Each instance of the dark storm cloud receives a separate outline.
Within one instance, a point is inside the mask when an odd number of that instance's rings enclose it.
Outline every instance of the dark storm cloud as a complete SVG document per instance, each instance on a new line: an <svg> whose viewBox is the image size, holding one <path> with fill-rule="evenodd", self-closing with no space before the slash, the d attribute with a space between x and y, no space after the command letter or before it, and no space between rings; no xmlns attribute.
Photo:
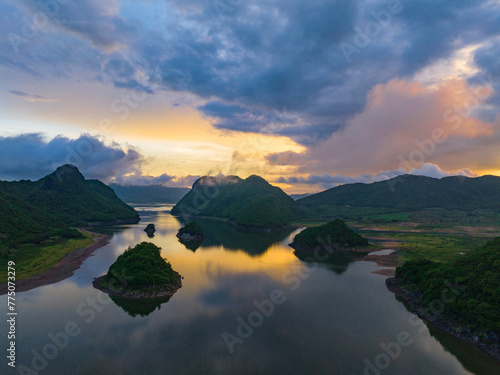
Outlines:
<svg viewBox="0 0 500 375"><path fill-rule="evenodd" d="M165 59L161 63L162 78L162 83L174 90L185 90L196 93L203 98L220 98L231 108L239 108L238 112L231 116L224 112L212 123L218 128L267 133L272 113L286 106L290 112L302 118L302 123L308 127L309 137L303 137L301 129L287 128L287 135L303 144L310 144L312 140L320 140L344 126L348 119L363 109L366 103L366 94L374 85L387 82L396 76L407 77L441 58L449 57L456 50L469 44L483 41L492 35L498 34L499 12L492 11L483 1L461 1L456 3L428 1L392 1L283 2L279 1L260 3L257 9L252 2L244 2L223 10L220 18L209 3L198 1L197 12L188 13L186 17L198 22L204 21L201 33L194 32L179 34L175 43L182 45L182 49L172 48L173 53L184 51L179 55ZM374 22L378 23L380 31L367 38L367 45L360 48L356 47L356 38ZM359 49L349 63L340 47L342 42L349 43ZM206 114L214 118L213 108L209 105L198 108ZM275 128L275 134L283 134L280 128ZM190 9L194 9L196 2L190 1Z"/></svg>
<svg viewBox="0 0 500 375"><path fill-rule="evenodd" d="M491 76L497 80L500 80L500 41L497 41L487 44L476 51L474 60L477 65L484 71L491 75Z"/></svg>
<svg viewBox="0 0 500 375"><path fill-rule="evenodd" d="M197 108L210 119L212 125L216 128L230 130L251 132L276 135L286 136L294 139L298 142L305 145L310 145L328 137L339 128L332 124L311 124L303 123L302 119L298 119L290 114L285 110L281 112L277 111L269 112L265 112L258 110L249 110L243 107L236 105L227 105L220 102L211 101Z"/></svg>
<svg viewBox="0 0 500 375"><path fill-rule="evenodd" d="M101 139L88 135L82 135L75 140L60 136L47 141L39 132L9 137L0 137L0 158L2 162L0 166L0 179L37 179L52 172L60 165L69 163L77 166L86 178L95 178L106 181L113 177L137 171L143 157L134 149L123 149L117 144L106 145Z"/></svg>
<svg viewBox="0 0 500 375"><path fill-rule="evenodd" d="M481 114L483 118L493 122L498 115L498 109L500 105L500 40L493 41L495 42L487 43L478 49L475 54L474 59L475 62L482 72L475 76L472 81L477 81L481 83L485 82L491 85L493 89L493 94L486 102L487 104L491 104L492 106L482 109Z"/></svg>
<svg viewBox="0 0 500 375"><path fill-rule="evenodd" d="M153 93L152 89L138 82L134 77L136 70L129 61L120 57L113 57L104 64L103 71L107 77L112 82L115 87L128 89L136 91L142 91L151 94Z"/></svg>
<svg viewBox="0 0 500 375"><path fill-rule="evenodd" d="M125 148L114 142L105 142L100 138L85 133L76 139L70 139L63 136L58 136L52 139L46 139L42 133L30 133L8 137L0 137L0 180L14 180L27 179L36 180L52 172L58 167L64 164L75 164L87 179L98 179L104 182L130 186L161 185L175 187L190 187L200 176L190 175L179 177L164 173L158 176L146 175L142 173L142 165L145 161L143 155L138 151L130 147Z"/></svg>
<svg viewBox="0 0 500 375"><path fill-rule="evenodd" d="M194 94L203 103L197 108L211 119L213 126L222 129L284 135L309 146L322 140L345 126L350 119L365 108L367 93L376 85L386 83L395 78L406 79L440 59L449 57L462 47L485 42L500 34L500 9L491 1L380 0L338 1L324 0L312 1L290 0L230 2L222 0L217 2L197 0L142 3L88 0L61 4L49 21L50 27L39 31L36 42L24 44L20 53L12 57L12 47L8 41L0 41L0 65L48 76L66 75L69 67L80 66L88 78L102 80L120 88L157 92L163 90ZM1 4L0 9L12 12L14 21L5 20L10 26L0 26L3 35L19 29L25 13L9 4ZM482 69L495 71L495 64L481 47L475 60ZM297 121L276 127L275 112L285 109ZM29 17L40 11L43 1L22 1ZM138 81L138 73L143 73L145 81ZM346 52L345 46L350 46L352 52Z"/></svg>

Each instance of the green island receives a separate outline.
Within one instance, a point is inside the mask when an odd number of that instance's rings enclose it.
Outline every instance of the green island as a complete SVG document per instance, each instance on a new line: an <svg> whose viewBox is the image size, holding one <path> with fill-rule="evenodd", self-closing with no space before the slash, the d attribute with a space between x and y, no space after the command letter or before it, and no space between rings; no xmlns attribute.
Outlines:
<svg viewBox="0 0 500 375"><path fill-rule="evenodd" d="M182 287L182 278L180 274L173 270L169 262L161 257L161 248L149 242L142 242L134 247L126 249L109 268L107 274L95 279L93 282L94 287L114 296L137 299L150 298L159 298L173 295L178 289Z"/></svg>
<svg viewBox="0 0 500 375"><path fill-rule="evenodd" d="M202 229L196 221L192 221L187 224L179 229L176 236L183 242L202 241L205 237L204 233Z"/></svg>
<svg viewBox="0 0 500 375"><path fill-rule="evenodd" d="M202 245L204 238L205 240L205 235L202 229L196 221L192 221L187 224L179 229L178 233L176 235L181 243L188 249L194 252Z"/></svg>
<svg viewBox="0 0 500 375"><path fill-rule="evenodd" d="M151 224L148 224L144 230L148 236L149 237L153 237L155 232L156 232L156 229L154 224L150 223Z"/></svg>
<svg viewBox="0 0 500 375"><path fill-rule="evenodd" d="M34 182L26 180L8 182L0 180L0 259L15 261L17 268L17 280L29 277L51 268L73 250L93 245L98 235L77 228L87 227L91 223L137 222L139 218L137 212L118 198L111 188L97 180L86 180L76 167L68 164L58 168L52 173ZM7 278L2 274L0 282L4 282Z"/></svg>
<svg viewBox="0 0 500 375"><path fill-rule="evenodd" d="M338 218L323 225L310 227L306 228L295 236L292 243L289 246L300 252L312 252L317 249L323 249L333 251L350 251L364 249L364 250L372 248L367 240L347 226L344 220Z"/></svg>

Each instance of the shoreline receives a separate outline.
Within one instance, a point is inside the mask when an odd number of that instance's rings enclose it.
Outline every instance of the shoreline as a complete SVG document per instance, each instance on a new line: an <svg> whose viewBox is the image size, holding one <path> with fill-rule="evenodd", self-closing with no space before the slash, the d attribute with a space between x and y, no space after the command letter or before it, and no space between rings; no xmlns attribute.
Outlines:
<svg viewBox="0 0 500 375"><path fill-rule="evenodd" d="M461 340L473 345L490 355L496 360L500 362L500 349L484 343L480 341L479 337L473 332L465 333L461 333L456 330L456 325L453 321L446 320L428 313L401 287L395 283L395 271L397 267L401 265L401 261L398 256L397 250L387 255L367 255L366 257L357 259L359 261L369 261L374 262L380 267L392 267L371 272L377 274L387 277L385 283L388 290L395 295L401 297L408 305L412 313L416 314L419 318L441 330L448 333Z"/></svg>
<svg viewBox="0 0 500 375"><path fill-rule="evenodd" d="M110 239L109 235L96 233L85 229L80 228L80 230L86 233L98 235L94 239L94 243L86 247L73 249L68 254L52 267L44 271L20 280L15 280L16 292L23 292L42 286L56 283L72 276L76 270L80 268L81 264L96 250L108 244ZM8 283L6 282L0 284L0 296L6 294L8 290Z"/></svg>
<svg viewBox="0 0 500 375"><path fill-rule="evenodd" d="M102 280L108 275L104 275L94 279L92 283L93 287L99 290L108 294L108 296L125 298L134 300L149 299L153 299L173 296L182 286L182 280L183 278L178 272L174 271L177 275L177 283L170 289L164 289L164 290L155 292L155 291L150 292L146 291L114 291L103 285Z"/></svg>
<svg viewBox="0 0 500 375"><path fill-rule="evenodd" d="M496 360L500 362L500 353L499 349L480 341L479 337L473 332L465 333L461 333L456 330L456 325L454 322L446 320L426 312L423 307L418 304L405 290L395 283L395 277L388 277L385 282L387 289L391 292L405 300L409 306L411 312L415 314L421 319L432 324L438 328L484 351L490 355Z"/></svg>
<svg viewBox="0 0 500 375"><path fill-rule="evenodd" d="M245 232L256 233L274 233L291 229L301 228L299 226L291 225L281 226L283 227L268 228L249 226L238 224L234 221L232 221L226 218L213 217L209 216L186 215L195 220L197 219L208 220L216 221L226 223L235 227L235 228ZM184 216L181 214L174 214L170 212L171 215L177 218Z"/></svg>
<svg viewBox="0 0 500 375"><path fill-rule="evenodd" d="M402 262L399 256L397 248L392 250L394 250L392 253L383 255L371 254L367 254L365 257L356 259L356 260L363 261L374 262L377 266L386 268L373 271L370 273L390 277L394 277L395 275L396 268L402 265Z"/></svg>
<svg viewBox="0 0 500 375"><path fill-rule="evenodd" d="M350 252L363 253L367 254L376 251L383 249L379 246L370 244L366 246L341 246L336 244L332 245L323 244L319 244L312 246L301 245L293 242L288 244L288 246L296 251L301 253L314 255L314 252L318 249L324 250L329 254Z"/></svg>

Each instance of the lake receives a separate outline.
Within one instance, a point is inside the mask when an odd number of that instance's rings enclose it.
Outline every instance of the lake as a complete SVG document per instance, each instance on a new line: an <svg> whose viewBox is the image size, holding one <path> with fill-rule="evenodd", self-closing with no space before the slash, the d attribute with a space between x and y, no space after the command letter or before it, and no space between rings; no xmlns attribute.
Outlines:
<svg viewBox="0 0 500 375"><path fill-rule="evenodd" d="M1 374L29 373L26 368L42 369L39 374L283 374L500 374L500 365L488 355L415 317L396 296L386 289L385 277L371 273L382 268L371 262L356 261L349 255L339 256L323 264L300 261L287 245L299 230L268 234L242 232L229 225L214 221L199 221L207 236L202 246L187 249L175 236L182 223L168 212L170 206L137 207L142 219L139 224L104 228L112 233L111 242L86 260L72 277L60 282L17 294L17 370L7 367L4 355ZM143 241L151 241L162 248L162 254L184 278L182 288L168 300L135 302L110 298L93 288L92 279L102 275L125 249ZM154 223L157 230L153 238L148 238L143 230L148 223ZM0 304L7 306L7 296L1 296ZM7 332L6 320L2 318L2 332ZM7 348L6 335L2 334L2 347Z"/></svg>

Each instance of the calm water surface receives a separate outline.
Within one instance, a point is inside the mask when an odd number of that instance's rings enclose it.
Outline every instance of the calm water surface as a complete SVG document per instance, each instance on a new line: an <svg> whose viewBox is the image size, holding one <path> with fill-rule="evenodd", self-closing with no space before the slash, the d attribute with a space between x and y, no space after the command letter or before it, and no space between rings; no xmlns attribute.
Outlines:
<svg viewBox="0 0 500 375"><path fill-rule="evenodd" d="M417 319L410 320L412 316L401 301L386 289L384 276L372 274L378 268L374 263L357 261L343 255L325 264L305 263L298 259L287 245L297 231L268 234L243 233L223 223L206 221L199 222L208 236L200 247L187 248L174 237L182 223L168 213L169 206L138 207L141 212L141 224L112 227L111 243L95 252L71 278L17 295L17 370L9 368L3 355L0 373L17 374L21 365L31 368L33 364L44 367L40 374L298 374L500 374L500 365L479 350ZM125 249L142 241L151 241L162 248L162 254L184 278L182 288L169 300L140 303L104 298L91 285L92 279L102 275ZM50 337L63 331L68 324L78 333L67 342L61 341L56 353ZM157 233L149 239L143 229L150 221L156 225ZM6 347L7 323L2 319L2 347ZM258 312L256 305L264 306L267 317ZM406 346L393 344L399 337ZM52 359L41 359L37 353L43 353ZM393 350L385 355L383 344ZM6 295L0 301L2 306L7 306ZM273 296L278 304L267 303Z"/></svg>

